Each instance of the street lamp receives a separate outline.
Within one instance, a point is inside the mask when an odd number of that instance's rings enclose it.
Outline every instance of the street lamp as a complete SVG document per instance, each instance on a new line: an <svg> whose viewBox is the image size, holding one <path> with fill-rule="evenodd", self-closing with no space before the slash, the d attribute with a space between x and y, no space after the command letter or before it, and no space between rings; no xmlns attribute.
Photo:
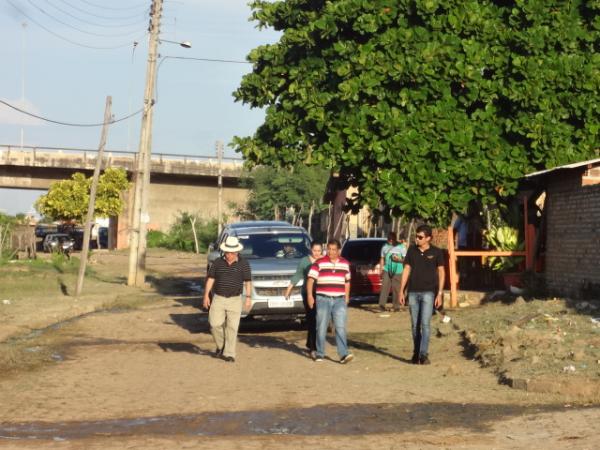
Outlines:
<svg viewBox="0 0 600 450"><path fill-rule="evenodd" d="M161 41L174 43L186 48L191 48L190 41L180 42L159 39L159 29L163 0L153 0L151 11L151 19L145 90L144 97L144 111L143 111L139 145L134 182L134 193L132 222L130 228L130 238L129 243L130 247L129 260L128 285L142 287L145 281L146 237L149 220L148 209L148 204L150 181L151 158L152 122L154 102L154 92L157 69L158 45Z"/></svg>
<svg viewBox="0 0 600 450"><path fill-rule="evenodd" d="M163 39L159 39L159 43L166 42L175 44L187 49L192 48L192 43L189 41L184 41L180 42Z"/></svg>

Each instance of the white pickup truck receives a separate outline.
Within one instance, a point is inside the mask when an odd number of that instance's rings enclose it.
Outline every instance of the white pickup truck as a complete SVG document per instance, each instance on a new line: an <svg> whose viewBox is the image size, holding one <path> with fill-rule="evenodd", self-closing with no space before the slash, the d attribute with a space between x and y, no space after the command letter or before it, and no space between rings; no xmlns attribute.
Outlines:
<svg viewBox="0 0 600 450"><path fill-rule="evenodd" d="M241 257L247 259L250 265L252 273L252 305L249 311L243 311L242 317L249 317L265 319L300 319L304 317L305 312L300 291L303 281L299 282L293 290L289 299L284 298L285 292L301 258L309 255L311 239L304 228L279 221L248 221L226 225L217 241L209 247L208 260L208 268L216 258L221 257L221 253L218 249L221 243L229 236L236 236L245 248L240 253Z"/></svg>

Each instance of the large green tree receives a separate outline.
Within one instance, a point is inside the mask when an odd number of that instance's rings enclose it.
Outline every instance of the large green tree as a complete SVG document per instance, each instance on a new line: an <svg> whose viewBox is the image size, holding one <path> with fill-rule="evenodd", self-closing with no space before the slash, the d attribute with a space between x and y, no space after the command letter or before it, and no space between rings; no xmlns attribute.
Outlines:
<svg viewBox="0 0 600 450"><path fill-rule="evenodd" d="M593 157L599 145L600 107L600 2L596 0L335 0L293 0L269 1L257 0L252 3L253 17L260 27L271 27L283 33L277 43L256 48L248 55L254 70L243 78L234 98L257 108L266 108L265 120L253 136L235 137L234 144L251 164L288 166L300 163L318 164L337 172L346 183L360 187L357 203L446 224L451 212L464 210L471 199L491 205L515 193L520 178L527 172Z"/></svg>
<svg viewBox="0 0 600 450"><path fill-rule="evenodd" d="M59 181L52 184L48 192L37 200L35 207L39 213L54 220L73 221L83 223L87 214L91 184L92 179L81 173L74 173L71 179ZM124 204L121 193L129 187L126 172L119 168L108 168L100 175L95 202L95 217L106 217L118 215L122 211Z"/></svg>

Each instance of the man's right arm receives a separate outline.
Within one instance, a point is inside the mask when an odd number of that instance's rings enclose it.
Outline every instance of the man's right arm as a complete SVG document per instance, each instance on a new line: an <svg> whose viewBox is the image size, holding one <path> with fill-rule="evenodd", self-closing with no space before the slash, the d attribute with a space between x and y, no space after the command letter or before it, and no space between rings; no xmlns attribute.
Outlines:
<svg viewBox="0 0 600 450"><path fill-rule="evenodd" d="M314 307L315 300L313 296L313 288L315 281L315 279L311 277L308 277L307 280L306 292L307 296L307 302L310 309L313 309Z"/></svg>
<svg viewBox="0 0 600 450"><path fill-rule="evenodd" d="M209 295L211 291L214 284L214 278L207 278L204 292L203 305L204 308L207 309L210 307L210 303L211 303Z"/></svg>
<svg viewBox="0 0 600 450"><path fill-rule="evenodd" d="M402 274L400 289L400 294L399 301L402 306L406 305L405 304L405 294L408 281L411 271L411 266L405 264L404 267Z"/></svg>

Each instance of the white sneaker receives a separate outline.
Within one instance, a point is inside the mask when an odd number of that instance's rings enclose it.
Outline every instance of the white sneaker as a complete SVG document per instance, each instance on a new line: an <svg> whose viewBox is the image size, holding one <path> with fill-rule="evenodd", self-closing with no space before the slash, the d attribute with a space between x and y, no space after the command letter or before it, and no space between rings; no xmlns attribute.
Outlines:
<svg viewBox="0 0 600 450"><path fill-rule="evenodd" d="M354 358L353 354L349 353L350 354L345 355L340 361L341 364L345 364L353 360Z"/></svg>

